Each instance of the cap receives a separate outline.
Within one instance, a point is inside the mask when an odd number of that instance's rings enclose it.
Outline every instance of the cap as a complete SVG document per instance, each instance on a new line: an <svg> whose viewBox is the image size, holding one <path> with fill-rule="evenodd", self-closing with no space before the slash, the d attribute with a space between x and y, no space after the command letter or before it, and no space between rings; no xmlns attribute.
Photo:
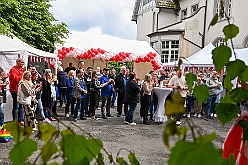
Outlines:
<svg viewBox="0 0 248 165"><path fill-rule="evenodd" d="M108 68L103 68L103 71L108 71L110 69Z"/></svg>

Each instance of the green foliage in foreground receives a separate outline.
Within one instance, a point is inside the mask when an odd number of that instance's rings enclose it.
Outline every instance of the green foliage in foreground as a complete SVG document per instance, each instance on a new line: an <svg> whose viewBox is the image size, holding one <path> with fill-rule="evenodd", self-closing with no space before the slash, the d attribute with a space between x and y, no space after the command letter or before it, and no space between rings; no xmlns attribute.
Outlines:
<svg viewBox="0 0 248 165"><path fill-rule="evenodd" d="M27 164L27 161L30 156L39 149L39 153L35 160L32 164L38 164L37 162L41 160L43 162L40 164L58 164L56 161L57 158L62 158L64 164L69 165L73 165L90 164L91 162L95 162L95 164L104 165L105 163L103 153L107 155L108 159L107 164L128 164L123 157L119 157L119 152L115 162L111 153L107 152L104 148L101 140L93 138L90 134L88 134L89 138L83 135L76 135L68 126L65 130L59 131L53 126L49 124L44 124L40 122L38 125L39 130L38 135L39 140L44 140L44 145L40 148L38 148L38 143L31 139L32 129L29 127L22 128L17 121L13 121L6 124L6 129L12 132L15 144L9 153L9 157L13 165ZM135 156L134 152L129 151L128 157L130 164L135 165L139 165L139 163ZM65 127L67 126L62 123ZM83 130L80 131L84 132Z"/></svg>

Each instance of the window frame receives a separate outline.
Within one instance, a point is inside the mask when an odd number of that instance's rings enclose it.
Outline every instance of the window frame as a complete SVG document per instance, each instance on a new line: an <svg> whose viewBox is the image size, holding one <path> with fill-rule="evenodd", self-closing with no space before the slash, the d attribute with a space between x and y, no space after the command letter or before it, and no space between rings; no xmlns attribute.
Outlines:
<svg viewBox="0 0 248 165"><path fill-rule="evenodd" d="M181 18L182 20L187 18L188 13L187 12L187 8L183 8L185 9L181 10ZM186 11L186 15L185 13Z"/></svg>
<svg viewBox="0 0 248 165"><path fill-rule="evenodd" d="M198 11L199 7L199 3L197 3L191 6L191 13L192 15L196 13ZM194 12L193 9L196 5L196 10Z"/></svg>
<svg viewBox="0 0 248 165"><path fill-rule="evenodd" d="M173 62L178 60L180 56L179 52L180 48L180 41L178 40L165 40L161 41L161 52L160 54L161 58L161 62L164 63ZM173 47L173 45L175 46L176 44L176 47ZM174 44L172 43L175 42Z"/></svg>

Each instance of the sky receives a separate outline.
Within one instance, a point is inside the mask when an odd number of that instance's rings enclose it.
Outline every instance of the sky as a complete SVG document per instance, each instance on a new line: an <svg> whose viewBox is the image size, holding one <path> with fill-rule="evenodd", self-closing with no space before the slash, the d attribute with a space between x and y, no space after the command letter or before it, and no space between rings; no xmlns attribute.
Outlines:
<svg viewBox="0 0 248 165"><path fill-rule="evenodd" d="M128 39L135 40L136 38L136 24L133 20L131 22L135 0L57 0L55 1L51 1L52 6L50 9L50 11L59 22L65 22L68 26L69 31L76 31L83 32L91 30L96 31L99 33L117 37L124 39Z"/></svg>

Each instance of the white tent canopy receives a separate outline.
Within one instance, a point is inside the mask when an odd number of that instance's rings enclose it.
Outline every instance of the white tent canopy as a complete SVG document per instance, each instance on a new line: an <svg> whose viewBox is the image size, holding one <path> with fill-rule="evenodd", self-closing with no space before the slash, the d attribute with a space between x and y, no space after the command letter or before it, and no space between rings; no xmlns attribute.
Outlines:
<svg viewBox="0 0 248 165"><path fill-rule="evenodd" d="M191 56L185 59L183 59L182 67L184 68L187 67L214 67L212 56L212 50L215 48L212 43L210 43L198 52ZM245 49L235 49L237 59L243 60L246 64L247 66L248 62L248 48L243 48ZM178 63L178 61L174 62L172 62L163 64L164 67L172 67L177 65ZM231 59L231 61L235 60L234 55L233 53Z"/></svg>
<svg viewBox="0 0 248 165"><path fill-rule="evenodd" d="M10 68L14 66L17 63L15 62L18 57L18 53L20 56L20 57L24 59L25 63L26 64L27 64L29 55L30 56L42 57L51 58L56 58L56 54L51 53L40 50L32 47L19 39L15 37L11 38L3 35L0 35L0 42L1 40L0 47L0 66L5 72L9 72Z"/></svg>
<svg viewBox="0 0 248 165"><path fill-rule="evenodd" d="M157 54L155 50L145 41L129 40L125 39L121 39L117 37L114 37L100 34L100 32L97 33L92 31L83 32L76 32L74 31L69 34L69 38L65 40L65 45L64 43L63 47L70 47L77 48L83 52L84 52L92 48L96 49L98 48L103 49L108 52L116 53L123 52L141 55L145 55L150 52L155 53ZM59 49L63 46L58 46Z"/></svg>

